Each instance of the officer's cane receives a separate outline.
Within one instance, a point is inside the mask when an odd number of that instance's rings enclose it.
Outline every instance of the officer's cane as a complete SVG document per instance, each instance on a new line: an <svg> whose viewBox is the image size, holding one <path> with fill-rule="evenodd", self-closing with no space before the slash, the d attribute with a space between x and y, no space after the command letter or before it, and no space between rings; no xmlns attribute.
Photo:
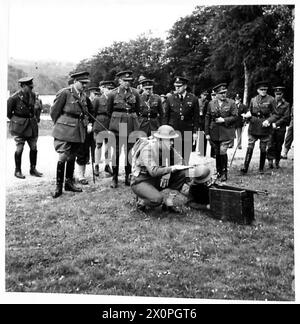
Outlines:
<svg viewBox="0 0 300 324"><path fill-rule="evenodd" d="M94 185L95 183L95 179L94 168L94 164L92 150L91 148L91 163L92 167L93 181Z"/></svg>
<svg viewBox="0 0 300 324"><path fill-rule="evenodd" d="M238 141L233 155L230 163L229 168L231 168L232 164L238 148L239 144ZM245 127L245 123L242 128L242 131L240 136L242 140L242 135Z"/></svg>

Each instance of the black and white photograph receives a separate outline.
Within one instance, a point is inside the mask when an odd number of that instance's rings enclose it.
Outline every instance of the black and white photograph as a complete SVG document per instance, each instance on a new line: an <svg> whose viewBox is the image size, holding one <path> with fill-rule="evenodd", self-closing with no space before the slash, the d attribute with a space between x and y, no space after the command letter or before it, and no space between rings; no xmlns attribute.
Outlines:
<svg viewBox="0 0 300 324"><path fill-rule="evenodd" d="M296 5L291 2L253 1L246 2L179 0L84 0L11 0L1 3L1 77L1 174L0 201L2 249L2 303L69 303L90 302L102 304L169 303L296 303L296 220L294 216L297 176L293 161L297 160L294 138L294 102L297 82L295 64ZM121 315L110 310L104 317L117 318Z"/></svg>

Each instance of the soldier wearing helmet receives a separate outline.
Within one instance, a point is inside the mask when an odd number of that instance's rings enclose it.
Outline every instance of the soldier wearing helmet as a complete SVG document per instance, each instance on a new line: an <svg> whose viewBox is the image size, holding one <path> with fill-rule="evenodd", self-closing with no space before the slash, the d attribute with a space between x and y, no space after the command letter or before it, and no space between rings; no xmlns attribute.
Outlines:
<svg viewBox="0 0 300 324"><path fill-rule="evenodd" d="M132 162L132 172L131 187L133 191L142 201L138 207L142 210L145 210L147 206L150 207L157 207L162 205L163 210L171 212L177 212L170 201L164 199L161 191L166 188L179 191L181 190L186 181L185 169L188 167L183 165L183 158L177 153L173 147L173 140L179 136L171 126L167 125L162 125L154 135L154 139L146 139L139 149L134 152ZM174 164L170 165L170 160L174 160Z"/></svg>

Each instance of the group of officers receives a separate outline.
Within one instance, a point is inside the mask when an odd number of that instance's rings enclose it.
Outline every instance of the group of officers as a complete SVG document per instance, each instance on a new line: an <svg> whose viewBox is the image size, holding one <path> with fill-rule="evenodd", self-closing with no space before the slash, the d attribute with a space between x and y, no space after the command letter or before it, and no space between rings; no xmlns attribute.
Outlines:
<svg viewBox="0 0 300 324"><path fill-rule="evenodd" d="M53 129L54 145L58 158L56 169L56 186L52 197L56 198L62 195L63 182L65 191L82 192L81 188L75 185L74 177L75 161L77 161L79 173L79 181L83 184L87 184L85 177L85 167L89 160L90 147L92 152L92 162L95 162L94 150L100 150L104 144L106 162L105 171L112 176L111 188L117 188L119 171L121 147L125 148L125 186L135 185L129 180L132 170L128 152L132 149L135 141L129 140L130 134L141 131L148 137L153 134L156 140L170 140L174 149L174 130L181 138L181 143L177 150L182 158L181 164L188 164L191 152L196 149L196 144L200 134L204 134L204 155L206 155L206 146L209 141L211 148L211 155L216 161L217 178L226 182L228 161L227 150L232 147L237 132L238 141L237 146L241 149L242 130L245 123L249 123L248 136L248 146L241 174L247 174L256 141L260 140L260 154L259 171L263 174L266 158L268 159L270 168L279 167L286 129L289 123L292 127L290 104L283 98L285 87L279 86L274 88L274 97L268 94L269 84L265 81L261 81L256 84L257 94L251 101L249 107L244 106L238 93L234 99L227 98L227 86L224 82L213 87L210 100L208 91L202 91L200 98L187 91L189 80L181 75L174 79L174 90L166 95L158 95L153 92L154 80L142 78L137 89L132 87L133 71L122 71L116 74L118 85L113 81L101 81L98 87L87 87L90 82L88 72L84 71L71 74L68 86L58 92L50 112L54 125ZM8 99L7 116L10 120L10 132L14 137L17 148L15 154L15 177L25 178L21 170L21 160L25 141L30 145L30 174L39 177L43 175L36 170L38 128L39 116L36 107L36 96L33 90L33 77L19 79L20 89ZM145 161L146 171L158 179L166 172L181 172L182 168L176 166L173 155L167 165L159 165L150 157ZM108 155L109 139L100 135L105 132L114 134L114 154L112 167L108 164L109 159ZM94 175L99 175L99 166L97 162L94 169ZM147 198L143 192L142 199ZM156 150L161 150L161 144Z"/></svg>

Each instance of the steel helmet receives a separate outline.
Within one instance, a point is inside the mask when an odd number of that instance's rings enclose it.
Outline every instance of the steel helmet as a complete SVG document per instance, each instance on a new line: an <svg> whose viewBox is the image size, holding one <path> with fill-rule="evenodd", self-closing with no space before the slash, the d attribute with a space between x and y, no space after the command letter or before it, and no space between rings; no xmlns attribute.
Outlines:
<svg viewBox="0 0 300 324"><path fill-rule="evenodd" d="M171 126L167 125L163 125L159 127L156 133L153 134L154 137L161 139L173 139L179 137L179 136Z"/></svg>
<svg viewBox="0 0 300 324"><path fill-rule="evenodd" d="M210 180L212 172L211 169L205 166L198 166L196 167L195 168L194 175L193 184L199 184L207 182L209 180Z"/></svg>

